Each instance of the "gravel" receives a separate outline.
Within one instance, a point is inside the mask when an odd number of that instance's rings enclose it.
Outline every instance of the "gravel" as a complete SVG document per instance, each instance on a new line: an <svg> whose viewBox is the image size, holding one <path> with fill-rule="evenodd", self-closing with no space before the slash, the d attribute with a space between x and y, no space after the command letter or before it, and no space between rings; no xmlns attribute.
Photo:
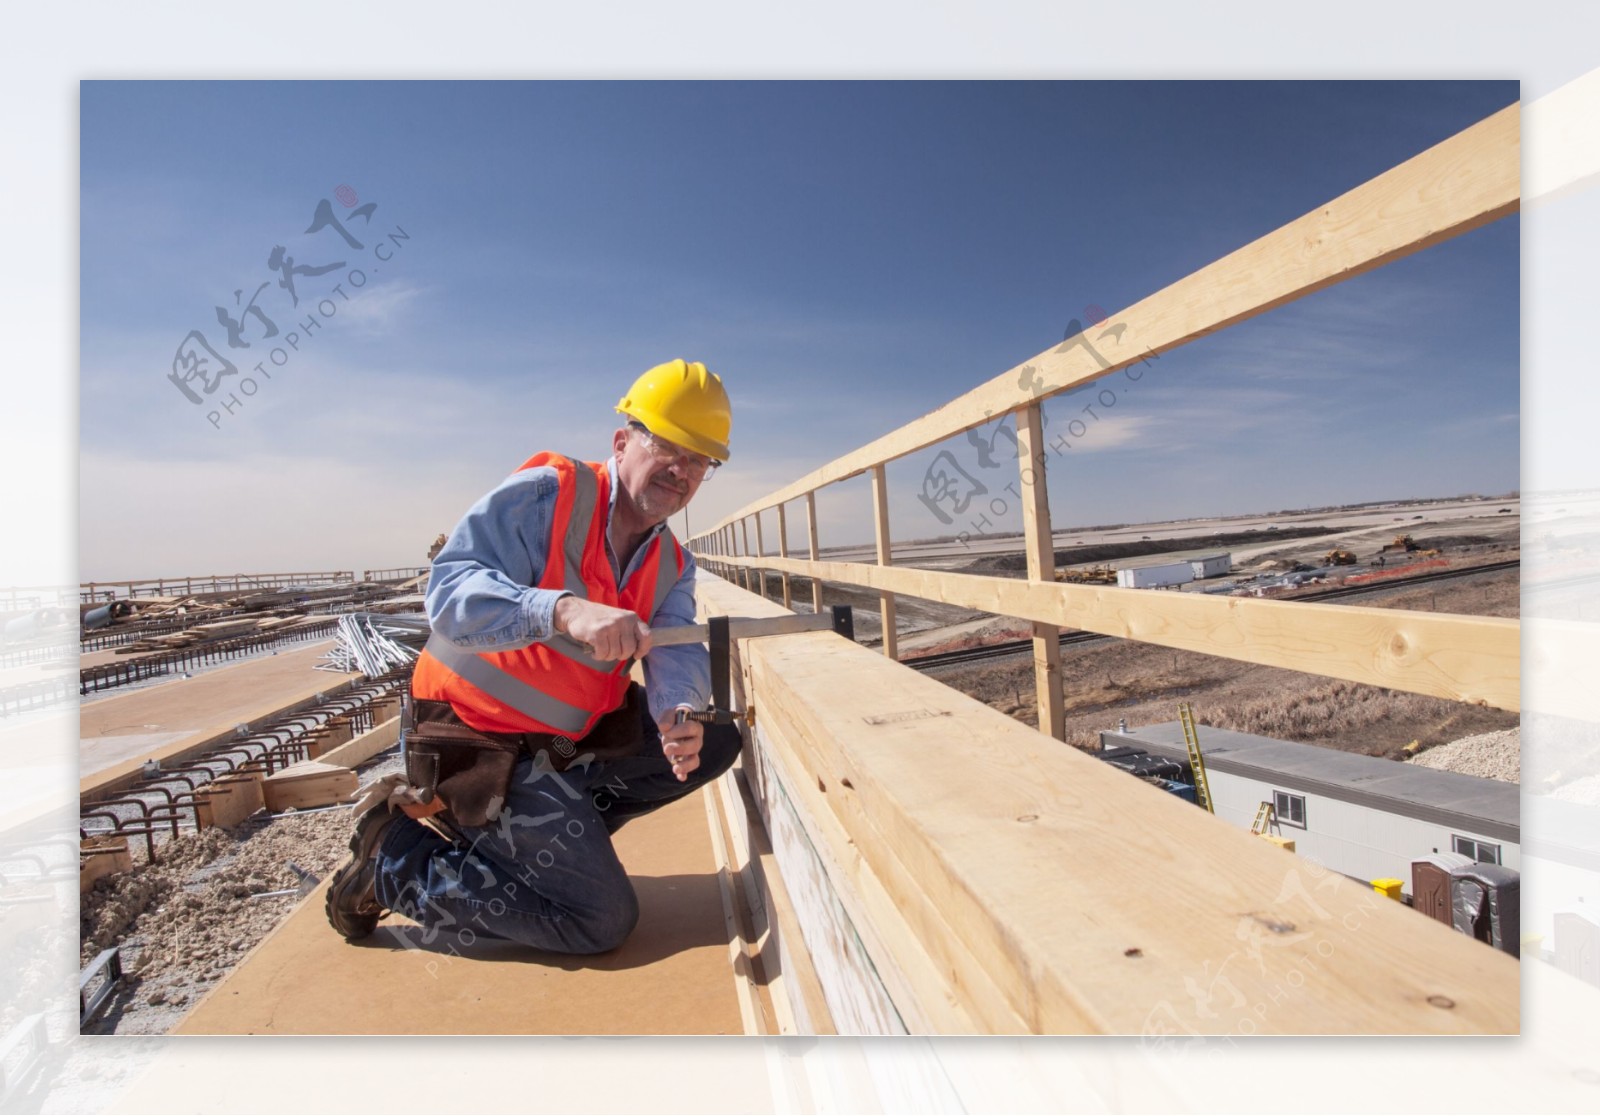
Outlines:
<svg viewBox="0 0 1600 1116"><path fill-rule="evenodd" d="M1513 783L1520 783L1520 728L1512 728L1467 737L1428 749L1413 757L1407 762L1420 766Z"/></svg>
<svg viewBox="0 0 1600 1116"><path fill-rule="evenodd" d="M89 962L103 948L120 945L128 983L86 1033L129 1035L166 1033L296 907L304 880L294 867L324 880L347 858L351 819L348 808L256 816L234 830L209 829L164 842L158 849L158 862L100 880L80 902L80 964ZM398 751L360 773L363 782L399 766Z"/></svg>

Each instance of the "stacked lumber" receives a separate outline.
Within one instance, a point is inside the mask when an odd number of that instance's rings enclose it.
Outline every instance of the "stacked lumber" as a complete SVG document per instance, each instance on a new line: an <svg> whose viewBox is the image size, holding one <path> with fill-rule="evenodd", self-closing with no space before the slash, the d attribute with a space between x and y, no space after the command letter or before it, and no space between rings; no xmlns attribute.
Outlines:
<svg viewBox="0 0 1600 1116"><path fill-rule="evenodd" d="M1373 899L1371 891L1151 788L894 661L828 632L738 640L736 680L758 713L743 764L832 1023L840 1033L1104 1033L1187 1038L1202 1034L1515 1033L1519 970L1512 959L1394 904ZM764 614L775 606L701 572L696 592L707 614Z"/></svg>

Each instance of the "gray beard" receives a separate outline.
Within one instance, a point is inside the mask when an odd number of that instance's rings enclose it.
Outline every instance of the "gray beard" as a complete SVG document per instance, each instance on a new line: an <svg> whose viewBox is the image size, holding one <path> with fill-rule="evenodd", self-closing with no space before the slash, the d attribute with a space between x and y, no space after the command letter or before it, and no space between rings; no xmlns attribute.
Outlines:
<svg viewBox="0 0 1600 1116"><path fill-rule="evenodd" d="M640 493L635 503L641 513L655 522L663 522L682 507L684 502L680 495L661 492L652 485L647 485L644 492Z"/></svg>

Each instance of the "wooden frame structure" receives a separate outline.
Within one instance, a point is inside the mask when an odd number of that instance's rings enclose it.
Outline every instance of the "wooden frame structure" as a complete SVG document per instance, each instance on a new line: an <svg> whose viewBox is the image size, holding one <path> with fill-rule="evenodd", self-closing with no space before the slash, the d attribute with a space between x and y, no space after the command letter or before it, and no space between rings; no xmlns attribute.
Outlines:
<svg viewBox="0 0 1600 1116"><path fill-rule="evenodd" d="M1142 360L1517 211L1519 203L1519 106L1513 105L1116 315L1104 355L1082 334L749 505L690 541L704 568L702 611L767 615L765 573L809 577L817 609L824 580L878 592L884 615L884 656L823 633L738 641L738 701L755 714L738 777L761 813L831 1021L840 1033L1120 1033L1184 1045L1202 1036L1265 1033L1510 1033L1518 1028L1515 961L1080 754L895 662L895 597L905 594L1032 622L1040 730L1062 736L1059 629L1069 628L1510 710L1519 709L1519 622L1512 620L1055 583L1040 404L1046 399L1121 371ZM1016 417L1027 577L1019 580L893 566L885 465L1008 414ZM816 538L816 490L864 474L872 476L875 561L821 561ZM788 554L785 505L805 500L808 556ZM779 509L779 554L767 555L758 519L766 509Z"/></svg>
<svg viewBox="0 0 1600 1116"><path fill-rule="evenodd" d="M1519 208L1520 108L1514 104L1117 314L1114 341L1097 347L1083 333L749 505L690 541L695 553L709 568L749 586L767 571L810 576L818 608L823 580L878 590L882 604L885 654L896 656L894 595L909 594L1033 622L1039 725L1061 736L1059 628L1067 627L1510 710L1519 710L1519 625L1516 621L1289 602L1170 594L1055 583L1039 408L1044 400L1122 371L1143 360L1513 213ZM1028 573L1026 580L941 573L891 566L885 464L1009 414L1016 415ZM816 542L815 491L864 473L872 474L876 563L821 562ZM805 499L811 551L806 559L750 551L748 522L761 512Z"/></svg>

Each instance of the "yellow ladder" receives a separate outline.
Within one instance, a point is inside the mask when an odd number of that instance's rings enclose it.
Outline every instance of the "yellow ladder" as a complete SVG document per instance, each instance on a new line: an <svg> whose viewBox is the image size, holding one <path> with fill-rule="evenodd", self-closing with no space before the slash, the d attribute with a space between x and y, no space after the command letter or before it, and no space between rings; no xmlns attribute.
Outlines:
<svg viewBox="0 0 1600 1116"><path fill-rule="evenodd" d="M1179 705L1180 719L1183 729L1190 765L1193 773L1198 804L1211 813L1215 813L1204 765L1199 745L1191 707L1187 701Z"/></svg>
<svg viewBox="0 0 1600 1116"><path fill-rule="evenodd" d="M1267 834L1275 821L1275 808L1272 801L1262 801L1260 805L1258 811L1251 828L1252 834L1259 835Z"/></svg>

